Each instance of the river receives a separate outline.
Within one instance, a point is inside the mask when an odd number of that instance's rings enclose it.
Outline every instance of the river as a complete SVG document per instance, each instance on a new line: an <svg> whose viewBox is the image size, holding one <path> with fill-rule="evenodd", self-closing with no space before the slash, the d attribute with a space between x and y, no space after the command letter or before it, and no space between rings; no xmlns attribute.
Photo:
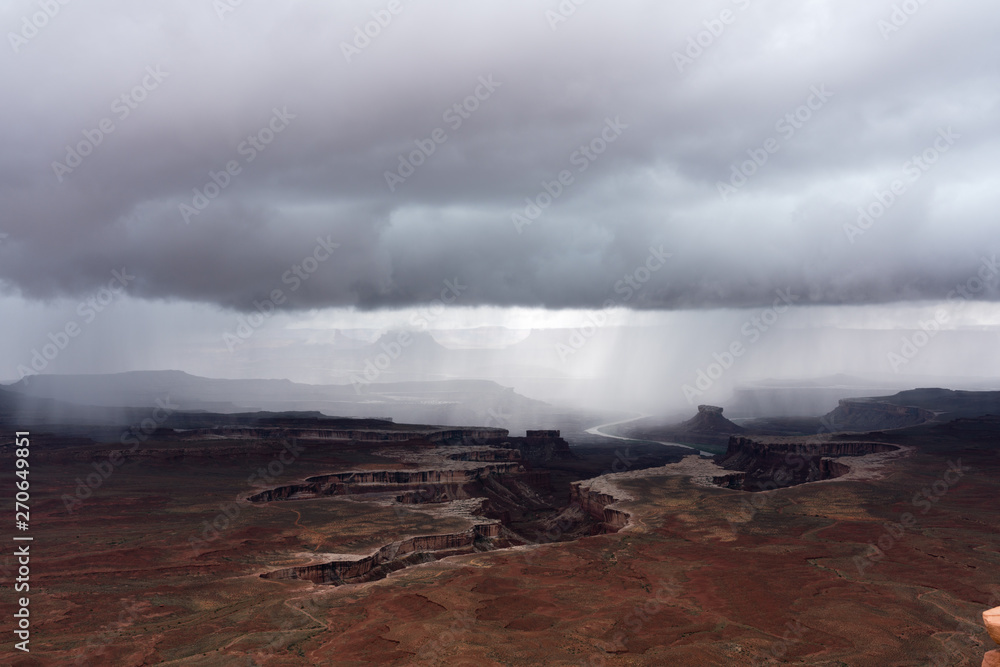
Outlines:
<svg viewBox="0 0 1000 667"><path fill-rule="evenodd" d="M632 440L642 442L652 442L666 446L677 447L688 449L699 452L703 456L715 456L712 452L703 451L691 446L679 443L618 436L603 432L602 429L639 420L649 416L646 414L639 414L638 416L626 419L603 424L586 429L586 433L618 440Z"/></svg>

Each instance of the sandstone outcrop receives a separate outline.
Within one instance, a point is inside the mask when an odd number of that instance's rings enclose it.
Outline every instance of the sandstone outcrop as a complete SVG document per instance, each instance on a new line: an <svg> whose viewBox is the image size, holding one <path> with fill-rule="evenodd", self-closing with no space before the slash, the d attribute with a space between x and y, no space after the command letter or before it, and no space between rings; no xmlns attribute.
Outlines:
<svg viewBox="0 0 1000 667"><path fill-rule="evenodd" d="M611 506L618 500L609 494L594 491L583 483L573 483L571 487L571 502L578 505L588 514L600 523L599 527L601 533L612 533L617 532L628 525L630 514Z"/></svg>
<svg viewBox="0 0 1000 667"><path fill-rule="evenodd" d="M998 644L1000 644L1000 606L987 611L983 612L983 620L991 638ZM994 650L988 652L985 656L981 667L1000 667L1000 650Z"/></svg>
<svg viewBox="0 0 1000 667"><path fill-rule="evenodd" d="M707 405L699 405L697 414L686 421L664 426L653 426L640 429L626 429L619 434L640 439L675 442L685 444L724 445L731 435L747 433L746 429L724 417L722 407Z"/></svg>
<svg viewBox="0 0 1000 667"><path fill-rule="evenodd" d="M506 439L503 444L506 447L511 447L520 452L522 458L526 461L533 464L546 463L553 460L562 460L574 458L567 441L562 438L559 430L538 430L534 431L528 430L524 438L514 437Z"/></svg>
<svg viewBox="0 0 1000 667"><path fill-rule="evenodd" d="M745 429L724 417L722 407L706 405L698 405L698 415L674 427L679 432L710 434L736 434L745 432Z"/></svg>
<svg viewBox="0 0 1000 667"><path fill-rule="evenodd" d="M1000 607L996 607L983 613L984 623L992 639L998 644L1000 644Z"/></svg>

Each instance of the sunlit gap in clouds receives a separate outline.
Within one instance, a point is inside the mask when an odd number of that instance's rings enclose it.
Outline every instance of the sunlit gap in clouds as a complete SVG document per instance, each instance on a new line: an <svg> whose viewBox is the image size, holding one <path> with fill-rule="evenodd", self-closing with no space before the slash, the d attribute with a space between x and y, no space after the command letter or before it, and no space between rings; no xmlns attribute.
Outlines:
<svg viewBox="0 0 1000 667"><path fill-rule="evenodd" d="M638 312L623 308L585 310L577 309L548 310L543 308L509 307L469 307L453 306L435 310L433 303L426 306L389 310L364 311L355 309L328 309L310 312L289 325L287 329L362 329L386 331L397 329L417 329L426 320L425 330L459 330L486 327L503 327L513 330L529 330L560 329L581 327L592 321L594 313L607 313L607 326L657 326L667 323L673 315L669 312L659 311Z"/></svg>

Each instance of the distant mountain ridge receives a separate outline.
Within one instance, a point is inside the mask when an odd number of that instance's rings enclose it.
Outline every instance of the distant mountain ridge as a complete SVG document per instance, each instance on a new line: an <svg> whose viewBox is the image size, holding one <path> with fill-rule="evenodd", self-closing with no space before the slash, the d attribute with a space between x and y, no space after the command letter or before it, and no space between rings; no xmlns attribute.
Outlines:
<svg viewBox="0 0 1000 667"><path fill-rule="evenodd" d="M962 418L974 418L990 415L1000 415L1000 392L994 391L977 392L936 388L920 388L900 392L890 396L870 397L841 400L839 406L823 418L837 430L864 431L894 429L932 422L947 422Z"/></svg>
<svg viewBox="0 0 1000 667"><path fill-rule="evenodd" d="M546 403L527 398L493 381L469 379L340 385L307 385L280 379L216 379L199 377L180 371L135 371L108 375L35 375L4 387L3 391L14 396L68 406L81 415L90 411L148 409L167 399L180 411L222 413L316 411L335 417L374 418L390 417L399 422L464 426L495 426L514 429L533 428L553 410Z"/></svg>
<svg viewBox="0 0 1000 667"><path fill-rule="evenodd" d="M876 397L867 400L884 402L899 405L911 406L940 413L939 418L950 420L960 418L971 418L989 414L1000 415L1000 391L969 391L938 388L919 388L900 392L892 396Z"/></svg>

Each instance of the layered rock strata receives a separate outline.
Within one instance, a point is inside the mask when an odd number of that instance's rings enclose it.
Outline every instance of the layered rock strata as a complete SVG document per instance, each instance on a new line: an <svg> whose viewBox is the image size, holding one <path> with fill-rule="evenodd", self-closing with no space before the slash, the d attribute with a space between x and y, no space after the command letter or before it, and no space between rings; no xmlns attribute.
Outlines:
<svg viewBox="0 0 1000 667"><path fill-rule="evenodd" d="M897 446L883 443L856 441L818 441L814 442L778 441L765 442L741 436L731 436L726 453L715 457L714 461L724 469L736 471L731 474L714 477L713 481L716 485L728 488L749 491L762 491L840 477L850 472L851 467L845 463L837 461L835 457L856 457L899 450Z"/></svg>
<svg viewBox="0 0 1000 667"><path fill-rule="evenodd" d="M594 490L582 483L573 483L571 487L571 502L579 506L589 515L598 522L599 533L615 533L628 525L630 515L626 512L612 506L620 500L609 494Z"/></svg>
<svg viewBox="0 0 1000 667"><path fill-rule="evenodd" d="M529 431L525 438L513 438L485 447L480 443L460 452L423 453L416 459L427 465L436 456L443 469L407 470L357 470L310 477L304 481L266 490L248 497L253 504L323 497L392 492L394 501L406 505L444 503L481 497L482 505L473 514L487 519L465 532L409 538L387 544L373 554L360 558L334 558L330 562L285 568L260 575L268 579L304 579L320 584L340 585L374 580L407 566L451 556L504 547L571 539L585 535L615 532L628 524L629 514L611 506L617 499L576 483L571 485L569 506L555 500L551 471L531 468L533 462L573 457L558 431Z"/></svg>
<svg viewBox="0 0 1000 667"><path fill-rule="evenodd" d="M303 483L282 486L252 495L247 498L250 502L267 502L353 494L426 490L436 488L450 492L448 499L472 497L466 485L483 482L487 477L525 473L524 467L518 462L490 465L469 469L409 471L356 471L324 475L309 478Z"/></svg>
<svg viewBox="0 0 1000 667"><path fill-rule="evenodd" d="M495 523L477 525L467 531L460 533L414 537L388 544L369 556L354 560L337 560L321 564L281 569L261 575L265 579L279 580L298 579L311 581L318 584L342 585L348 583L358 583L381 578L393 571L414 564L436 560L440 558L494 548L492 543L500 537L500 525Z"/></svg>

